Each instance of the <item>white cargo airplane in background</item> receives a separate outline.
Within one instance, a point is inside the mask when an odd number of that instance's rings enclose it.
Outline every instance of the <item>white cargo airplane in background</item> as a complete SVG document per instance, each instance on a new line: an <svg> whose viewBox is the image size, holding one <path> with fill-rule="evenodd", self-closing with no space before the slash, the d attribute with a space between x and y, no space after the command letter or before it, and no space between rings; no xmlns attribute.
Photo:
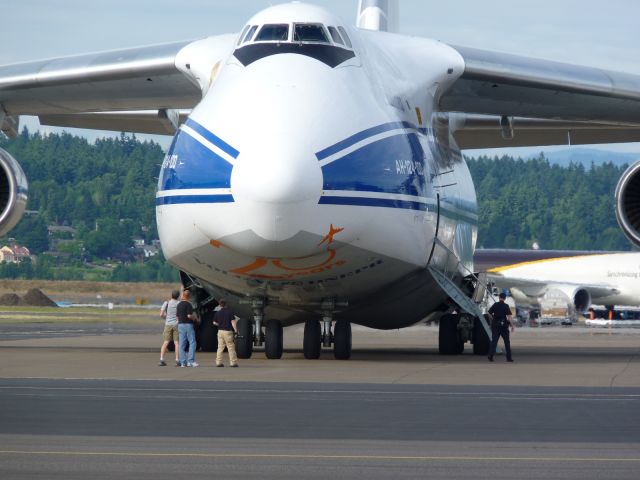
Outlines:
<svg viewBox="0 0 640 480"><path fill-rule="evenodd" d="M244 358L263 342L269 359L282 356L283 326L304 322L304 356L317 359L323 346L332 346L337 359L351 356L351 322L385 330L409 326L436 312L440 312L440 352L459 354L470 339L477 354L487 352L486 327L470 299L477 285L473 263L478 217L475 190L460 148L472 148L640 141L640 76L449 45L437 41L391 33L396 17L395 1L361 0L356 27L350 26L324 9L296 2L275 6L258 13L237 33L198 40L0 66L0 123L5 134L16 135L18 115L38 115L41 124L175 135L162 165L156 200L158 230L166 259L180 269L184 286L194 289L198 306L205 318L222 296L231 299L241 317L238 350ZM18 221L26 203L26 181L17 162L2 151L3 183L1 229L4 233ZM620 181L617 208L622 228L636 243L640 242L640 170L636 164ZM212 330L204 329L199 340L206 349L216 341Z"/></svg>
<svg viewBox="0 0 640 480"><path fill-rule="evenodd" d="M509 289L517 305L527 308L540 308L541 301L549 293L560 294L576 313L583 313L593 304L609 306L640 306L640 252L634 252L553 251L537 250L487 250L476 250L474 257L474 265L477 270L487 272L489 281L498 288Z"/></svg>

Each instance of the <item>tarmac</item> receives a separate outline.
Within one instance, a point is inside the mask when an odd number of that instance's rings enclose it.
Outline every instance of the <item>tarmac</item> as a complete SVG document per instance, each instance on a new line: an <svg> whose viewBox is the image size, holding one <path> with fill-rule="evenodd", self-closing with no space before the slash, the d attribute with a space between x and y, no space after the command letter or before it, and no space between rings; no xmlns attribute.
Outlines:
<svg viewBox="0 0 640 480"><path fill-rule="evenodd" d="M437 328L421 325L398 331L378 331L354 327L352 360L336 361L328 348L317 361L302 358L302 327L285 328L285 353L281 360L267 360L260 349L236 368L215 368L213 352L197 352L198 368L158 367L161 325L49 323L0 324L0 447L0 476L4 479L79 479L211 477L247 479L252 478L430 479L638 479L640 455L640 329L589 329L582 327L519 328L512 337L515 363L507 363L502 355L492 363L467 351L458 357L437 354Z"/></svg>
<svg viewBox="0 0 640 480"><path fill-rule="evenodd" d="M8 340L20 325L0 325L0 368L0 378L46 378L73 379L229 381L357 383L396 384L551 386L596 387L640 387L640 329L605 329L574 327L519 328L512 336L514 363L508 365L500 355L493 364L484 357L470 354L471 347L468 343L462 356L442 356L437 353L438 328L421 325L401 330L379 331L357 326L353 326L353 355L349 361L335 361L331 349L324 349L319 360L305 360L301 349L303 326L286 327L284 335L285 349L281 360L267 360L262 350L256 349L251 359L241 360L239 369L214 368L215 352L198 352L195 359L202 365L198 368L175 368L172 364L172 353L167 356L168 367L158 367L161 327L145 326L132 333L117 325L99 327L58 324L38 324L18 339Z"/></svg>

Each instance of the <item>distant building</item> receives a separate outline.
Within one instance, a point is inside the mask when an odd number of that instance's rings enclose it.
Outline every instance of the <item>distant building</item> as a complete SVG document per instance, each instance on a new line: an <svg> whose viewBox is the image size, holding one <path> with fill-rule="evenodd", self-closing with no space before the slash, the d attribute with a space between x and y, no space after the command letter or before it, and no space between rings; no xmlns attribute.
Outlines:
<svg viewBox="0 0 640 480"><path fill-rule="evenodd" d="M31 261L32 259L31 255L27 247L20 246L13 244L15 245L3 246L0 250L0 262L11 263L19 263L25 258L29 258Z"/></svg>
<svg viewBox="0 0 640 480"><path fill-rule="evenodd" d="M74 240L77 232L75 228L68 226L61 225L57 225L53 224L48 226L49 246L50 252L57 252L61 244L67 243ZM63 253L62 256L69 256Z"/></svg>
<svg viewBox="0 0 640 480"><path fill-rule="evenodd" d="M151 245L147 245L143 247L142 246L142 250L145 258L148 258L156 256L159 252L159 251L158 247Z"/></svg>
<svg viewBox="0 0 640 480"><path fill-rule="evenodd" d="M143 238L134 237L132 239L133 245L131 249L132 255L139 260L156 256L160 252L159 240L153 240L151 245L146 244Z"/></svg>
<svg viewBox="0 0 640 480"><path fill-rule="evenodd" d="M65 239L67 240L75 238L76 232L77 232L75 228L68 226L50 225L47 227L49 238Z"/></svg>

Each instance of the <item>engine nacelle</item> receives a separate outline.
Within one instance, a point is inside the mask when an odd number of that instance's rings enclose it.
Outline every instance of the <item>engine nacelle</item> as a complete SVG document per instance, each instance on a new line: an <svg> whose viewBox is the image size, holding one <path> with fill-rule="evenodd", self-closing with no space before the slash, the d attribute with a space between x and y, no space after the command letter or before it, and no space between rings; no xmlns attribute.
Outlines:
<svg viewBox="0 0 640 480"><path fill-rule="evenodd" d="M22 217L26 208L28 196L28 183L25 174L17 161L7 152L0 148L0 236L4 235L12 229L19 221Z"/></svg>
<svg viewBox="0 0 640 480"><path fill-rule="evenodd" d="M576 312L585 312L592 303L591 295L587 289L578 287L571 285L554 285L553 290L557 292L561 292L569 302L570 306L574 308Z"/></svg>
<svg viewBox="0 0 640 480"><path fill-rule="evenodd" d="M616 205L616 216L619 224L624 233L635 245L640 246L640 162L637 162L625 171L618 182L615 193Z"/></svg>

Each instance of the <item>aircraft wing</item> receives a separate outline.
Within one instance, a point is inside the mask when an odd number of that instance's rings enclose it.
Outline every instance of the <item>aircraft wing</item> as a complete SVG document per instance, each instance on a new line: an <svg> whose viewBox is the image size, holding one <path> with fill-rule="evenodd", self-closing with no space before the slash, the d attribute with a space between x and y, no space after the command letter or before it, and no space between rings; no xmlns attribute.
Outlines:
<svg viewBox="0 0 640 480"><path fill-rule="evenodd" d="M460 148L483 148L517 146L625 142L640 141L640 75L635 75L470 48L453 46L463 58L465 66L463 74L441 98L439 104L440 111L456 113L449 116L448 122L456 122L452 129Z"/></svg>
<svg viewBox="0 0 640 480"><path fill-rule="evenodd" d="M594 300L619 294L619 290L609 285L603 284L586 284L570 283L564 282L560 283L552 279L535 279L506 276L496 272L489 272L487 276L488 281L492 282L497 288L516 288L534 295L543 294L546 290L555 288L562 289L566 289L566 287L572 287L576 289L584 289L588 291L592 299Z"/></svg>
<svg viewBox="0 0 640 480"><path fill-rule="evenodd" d="M10 119L22 115L38 115L43 124L87 128L99 128L150 133L172 133L188 111L201 100L203 89L208 86L213 67L233 46L235 35L222 35L193 42L181 42L58 58L10 65L0 66L0 122L5 132L16 134L16 128L8 128Z"/></svg>

